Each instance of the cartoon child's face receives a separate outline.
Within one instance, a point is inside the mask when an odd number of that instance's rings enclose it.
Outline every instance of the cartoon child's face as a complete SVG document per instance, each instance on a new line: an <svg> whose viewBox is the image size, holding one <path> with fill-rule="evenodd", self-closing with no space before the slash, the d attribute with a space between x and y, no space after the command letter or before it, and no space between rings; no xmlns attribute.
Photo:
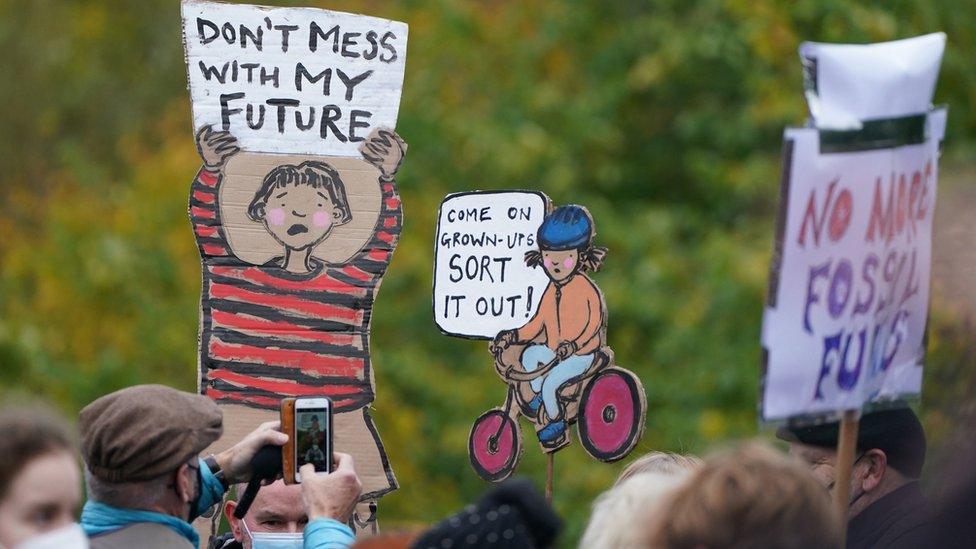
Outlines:
<svg viewBox="0 0 976 549"><path fill-rule="evenodd" d="M289 248L300 250L316 245L328 235L334 225L342 216L341 210L333 203L325 189L318 189L305 185L283 187L272 194L266 205L264 223L267 230L278 242Z"/></svg>
<svg viewBox="0 0 976 549"><path fill-rule="evenodd" d="M548 276L555 281L561 281L566 279L576 272L579 259L579 255L578 250L554 251L542 250L542 259L543 265Z"/></svg>

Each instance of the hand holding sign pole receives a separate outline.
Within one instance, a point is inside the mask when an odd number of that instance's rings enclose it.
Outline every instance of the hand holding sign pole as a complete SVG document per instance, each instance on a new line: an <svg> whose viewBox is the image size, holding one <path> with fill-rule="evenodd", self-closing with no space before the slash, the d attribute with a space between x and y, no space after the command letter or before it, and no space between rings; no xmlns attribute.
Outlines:
<svg viewBox="0 0 976 549"><path fill-rule="evenodd" d="M437 233L434 293L434 320L445 333L461 337L491 339L490 348L496 373L508 387L503 406L487 411L475 420L468 440L470 462L479 476L490 481L501 481L513 473L523 449L517 420L522 415L534 425L540 444L549 457L547 491L551 497L553 453L570 443L570 426L577 424L580 440L587 452L601 461L616 461L631 451L643 432L646 403L642 384L634 374L613 364L613 353L606 341L607 312L603 295L587 274L601 268L607 249L594 246L595 224L588 211L577 204L551 209L548 198L536 191L458 193L447 197L441 205Z"/></svg>

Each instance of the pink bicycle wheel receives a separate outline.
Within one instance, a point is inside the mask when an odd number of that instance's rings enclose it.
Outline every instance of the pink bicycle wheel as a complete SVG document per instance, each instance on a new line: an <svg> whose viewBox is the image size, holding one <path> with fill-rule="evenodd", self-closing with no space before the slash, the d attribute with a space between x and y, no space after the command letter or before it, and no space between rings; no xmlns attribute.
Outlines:
<svg viewBox="0 0 976 549"><path fill-rule="evenodd" d="M502 410L497 408L487 411L475 420L469 438L469 459L476 473L485 480L495 482L503 480L511 475L521 454L521 433L516 422Z"/></svg>
<svg viewBox="0 0 976 549"><path fill-rule="evenodd" d="M607 462L619 460L628 454L636 444L642 434L646 409L646 404L643 394L643 387L632 373L616 368L607 368L595 376L585 389L581 397L580 415L578 425L580 440L586 451L596 459Z"/></svg>

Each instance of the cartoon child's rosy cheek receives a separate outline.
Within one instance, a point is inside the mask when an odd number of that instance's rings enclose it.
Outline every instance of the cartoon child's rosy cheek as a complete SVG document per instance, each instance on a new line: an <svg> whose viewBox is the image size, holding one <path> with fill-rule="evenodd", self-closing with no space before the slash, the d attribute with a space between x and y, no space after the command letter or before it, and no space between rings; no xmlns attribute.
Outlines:
<svg viewBox="0 0 976 549"><path fill-rule="evenodd" d="M319 211L313 214L313 219L312 219L314 226L321 228L329 227L332 222L332 217L325 212Z"/></svg>
<svg viewBox="0 0 976 549"><path fill-rule="evenodd" d="M549 258L545 258L543 261L544 266L547 268L551 268L552 266L552 262Z"/></svg>
<svg viewBox="0 0 976 549"><path fill-rule="evenodd" d="M566 269L570 269L574 266L575 262L573 258L567 258L563 260L563 265Z"/></svg>
<svg viewBox="0 0 976 549"><path fill-rule="evenodd" d="M276 226L280 226L284 225L285 215L284 209L276 208L268 211L267 215L267 219L270 225Z"/></svg>

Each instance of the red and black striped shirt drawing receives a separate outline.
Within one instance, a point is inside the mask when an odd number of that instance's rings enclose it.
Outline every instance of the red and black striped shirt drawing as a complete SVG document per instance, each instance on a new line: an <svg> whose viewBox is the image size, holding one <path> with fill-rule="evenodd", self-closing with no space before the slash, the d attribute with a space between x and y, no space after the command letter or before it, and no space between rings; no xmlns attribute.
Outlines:
<svg viewBox="0 0 976 549"><path fill-rule="evenodd" d="M201 391L219 403L238 404L267 409L278 409L282 396L329 396L336 412L355 410L371 403L374 397L373 377L370 366L368 333L374 297L395 248L401 228L402 214L400 199L393 179L380 178L382 196L379 216L370 241L348 261L336 266L312 257L310 273L298 274L284 270L278 257L263 265L251 265L235 256L228 243L217 202L223 174L203 168L198 172L190 192L189 212L201 256L203 274L200 355Z"/></svg>

